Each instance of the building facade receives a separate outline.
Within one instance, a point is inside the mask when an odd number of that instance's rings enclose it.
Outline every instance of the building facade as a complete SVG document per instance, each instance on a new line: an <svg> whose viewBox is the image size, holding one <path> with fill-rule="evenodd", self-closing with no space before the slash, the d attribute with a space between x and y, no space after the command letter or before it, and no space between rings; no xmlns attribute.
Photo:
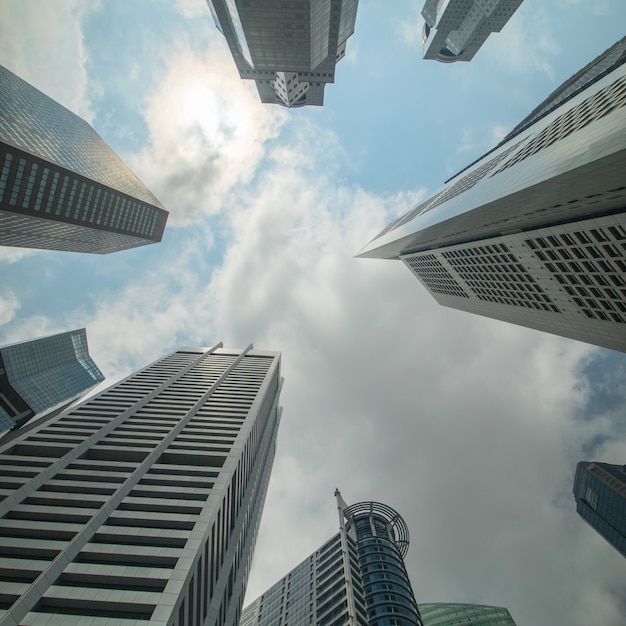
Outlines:
<svg viewBox="0 0 626 626"><path fill-rule="evenodd" d="M168 213L155 197L86 122L5 68L0 65L0 245L104 254L157 242L162 238Z"/></svg>
<svg viewBox="0 0 626 626"><path fill-rule="evenodd" d="M336 63L345 56L347 40L354 32L358 0L296 0L286 3L252 3L241 0L206 0L217 27L226 39L241 78L254 80L262 102L279 104L286 107L299 107L307 105L323 105L325 84L334 82Z"/></svg>
<svg viewBox="0 0 626 626"><path fill-rule="evenodd" d="M23 425L37 415L43 415L65 407L82 396L105 378L89 355L85 329L79 329L64 333L0 347L0 436L6 431Z"/></svg>
<svg viewBox="0 0 626 626"><path fill-rule="evenodd" d="M360 251L360 257L400 259L440 304L618 350L626 351L626 166L626 37L561 86L491 151L447 181L441 189L406 214L393 221Z"/></svg>
<svg viewBox="0 0 626 626"><path fill-rule="evenodd" d="M626 558L626 465L616 465L594 462L579 462L577 465L573 490L578 514Z"/></svg>
<svg viewBox="0 0 626 626"><path fill-rule="evenodd" d="M522 0L426 0L422 13L424 20L422 39L424 47L424 58L447 63L459 61L470 61L492 32L500 32L522 2Z"/></svg>
<svg viewBox="0 0 626 626"><path fill-rule="evenodd" d="M180 348L104 391L0 447L0 549L0 625L63 623L67 625L114 624L169 626L217 626L237 624L272 463L280 414L280 354L251 349L227 350L218 345L212 348Z"/></svg>
<svg viewBox="0 0 626 626"><path fill-rule="evenodd" d="M340 523L340 531L243 611L240 626L301 626L313 624L320 626L423 626L403 560L409 545L409 533L405 522L397 512L386 505L374 502L363 502L347 506L337 490L336 494Z"/></svg>
<svg viewBox="0 0 626 626"><path fill-rule="evenodd" d="M483 605L452 603L419 603L418 606L424 626L516 626L512 616L506 608Z"/></svg>

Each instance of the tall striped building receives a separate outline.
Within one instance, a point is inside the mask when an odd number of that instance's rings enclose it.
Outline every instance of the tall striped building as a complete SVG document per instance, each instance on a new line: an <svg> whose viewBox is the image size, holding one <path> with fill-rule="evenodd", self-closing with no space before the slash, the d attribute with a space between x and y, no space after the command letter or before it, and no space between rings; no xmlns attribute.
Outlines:
<svg viewBox="0 0 626 626"><path fill-rule="evenodd" d="M0 450L0 626L63 624L68 625L235 626L238 622L253 550L273 460L280 413L280 354L273 352L223 349L220 343L211 349L182 347L75 407L18 436Z"/></svg>

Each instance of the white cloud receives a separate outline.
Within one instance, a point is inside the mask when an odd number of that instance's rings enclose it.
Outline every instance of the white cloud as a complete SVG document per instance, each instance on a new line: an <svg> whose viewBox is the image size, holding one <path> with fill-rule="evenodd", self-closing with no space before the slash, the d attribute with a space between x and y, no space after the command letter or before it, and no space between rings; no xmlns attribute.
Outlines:
<svg viewBox="0 0 626 626"><path fill-rule="evenodd" d="M249 181L264 153L264 143L276 136L286 114L280 108L261 104L253 82L240 80L224 42L215 37L201 56L184 46L172 53L165 72L146 105L145 118L149 128L150 142L141 153L129 159L131 167L171 212L169 226L183 224L199 215L219 212L224 195L237 184Z"/></svg>
<svg viewBox="0 0 626 626"><path fill-rule="evenodd" d="M223 192L233 233L221 266L212 269L203 254L204 236L193 226L180 260L154 267L118 295L104 299L87 325L93 355L107 374L123 375L183 343L245 345L282 350L285 382L279 445L248 597L260 593L334 533L337 525L332 493L338 485L349 502L374 498L397 508L410 525L412 541L407 563L419 601L479 601L507 606L519 623L621 624L617 601L609 592L622 566L621 557L599 547L575 512L571 494L572 472L585 443L601 433L611 433L613 457L626 454L626 442L617 439L616 423L606 417L581 423L577 416L586 408L591 392L580 369L600 351L587 345L439 307L405 268L396 262L355 259L352 255L394 215L409 208L413 197L384 198L337 184L325 160L334 138L310 127L292 144L271 149L263 175L242 191ZM584 575L593 569L593 581Z"/></svg>
<svg viewBox="0 0 626 626"><path fill-rule="evenodd" d="M86 55L81 24L86 14L98 8L100 0L56 0L52 2L40 2L36 0L4 0L0 5L0 62L22 78L88 121L93 118L87 84L88 80L85 67Z"/></svg>
<svg viewBox="0 0 626 626"><path fill-rule="evenodd" d="M0 296L0 325L6 324L14 319L16 312L20 309L20 304L14 292L9 291Z"/></svg>
<svg viewBox="0 0 626 626"><path fill-rule="evenodd" d="M523 3L507 23L500 33L492 33L479 53L492 63L496 65L517 73L544 73L553 79L555 74L552 60L559 55L561 51L554 34L555 22L548 14L544 7L529 3Z"/></svg>
<svg viewBox="0 0 626 626"><path fill-rule="evenodd" d="M423 46L422 41L422 32L424 24L424 20L419 11L415 11L408 19L404 19L399 22L398 25L399 38L409 49L421 51Z"/></svg>
<svg viewBox="0 0 626 626"><path fill-rule="evenodd" d="M199 1L195 0L176 0L176 5L180 13L185 17L191 19L204 16L209 10L207 6L206 0Z"/></svg>
<svg viewBox="0 0 626 626"><path fill-rule="evenodd" d="M490 129L490 136L488 140L489 147L492 147L498 144L505 136L510 129L501 124L493 124Z"/></svg>
<svg viewBox="0 0 626 626"><path fill-rule="evenodd" d="M31 249L5 246L0 246L0 263L15 263L24 258L32 255L36 253L36 251Z"/></svg>

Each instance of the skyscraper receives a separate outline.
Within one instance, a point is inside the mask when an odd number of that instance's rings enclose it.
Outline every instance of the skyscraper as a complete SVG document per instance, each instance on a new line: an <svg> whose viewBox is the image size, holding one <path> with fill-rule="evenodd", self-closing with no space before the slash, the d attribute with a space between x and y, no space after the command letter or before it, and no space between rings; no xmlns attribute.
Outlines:
<svg viewBox="0 0 626 626"><path fill-rule="evenodd" d="M280 354L251 349L227 350L218 345L211 349L182 347L86 401L0 447L1 496L0 507L0 580L2 584L0 624L68 624L121 623L166 626L217 626L237 624L273 459L280 412Z"/></svg>
<svg viewBox="0 0 626 626"><path fill-rule="evenodd" d="M422 12L425 22L423 28L424 59L431 59L446 63L471 60L492 32L500 32L510 18L521 4L523 0L426 0Z"/></svg>
<svg viewBox="0 0 626 626"><path fill-rule="evenodd" d="M347 506L336 490L340 524L340 531L243 611L239 626L273 626L277 624L331 626L422 626L419 614L403 559L408 550L409 542L408 528L400 515L389 506L375 502L363 502Z"/></svg>
<svg viewBox="0 0 626 626"><path fill-rule="evenodd" d="M626 558L626 465L616 465L594 462L581 462L577 464L573 491L578 514Z"/></svg>
<svg viewBox="0 0 626 626"><path fill-rule="evenodd" d="M279 104L288 107L299 107L307 105L323 105L325 84L334 82L335 64L345 56L347 40L354 32L358 0L294 0L288 3L266 2L245 2L241 0L207 0L216 25L226 39L241 78L254 80L262 102Z"/></svg>
<svg viewBox="0 0 626 626"><path fill-rule="evenodd" d="M515 626L514 620L506 608L482 605L453 603L419 603L418 607L425 626Z"/></svg>
<svg viewBox="0 0 626 626"><path fill-rule="evenodd" d="M557 89L495 148L447 181L443 187L409 212L395 220L364 247L359 256L402 260L440 304L622 351L626 349L626 120L626 41L625 37Z"/></svg>
<svg viewBox="0 0 626 626"><path fill-rule="evenodd" d="M24 424L34 416L60 410L79 398L96 385L104 380L104 377L88 353L87 338L84 328L50 336L0 347L0 435L5 431Z"/></svg>
<svg viewBox="0 0 626 626"><path fill-rule="evenodd" d="M5 68L0 65L0 245L95 253L109 253L161 241L168 214L162 205L86 122Z"/></svg>

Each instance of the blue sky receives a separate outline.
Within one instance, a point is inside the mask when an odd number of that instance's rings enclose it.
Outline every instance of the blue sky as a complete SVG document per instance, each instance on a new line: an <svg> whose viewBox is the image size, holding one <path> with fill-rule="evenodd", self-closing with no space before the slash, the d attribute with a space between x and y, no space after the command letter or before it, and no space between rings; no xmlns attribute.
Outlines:
<svg viewBox="0 0 626 626"><path fill-rule="evenodd" d="M564 80L625 34L626 4L621 0L526 0L501 33L492 36L470 64L444 65L420 60L421 0L360 1L355 34L325 96L325 107L289 111L259 103L254 86L239 79L225 44L203 0L0 0L0 62L87 120L171 211L163 243L107 256L0 249L0 342L5 343L86 326L92 354L110 383L180 345L253 345L283 352L283 415L276 461L250 583L249 598L263 591L335 532L334 488L339 485L347 502L376 499L395 507L406 519L412 536L407 563L418 601L475 601L507 606L520 626L551 624L619 626L625 613L624 560L576 516L571 491L575 462L587 456L619 464L626 460L624 355L439 307L399 262L356 259L352 256L393 217L403 212L489 148Z"/></svg>

